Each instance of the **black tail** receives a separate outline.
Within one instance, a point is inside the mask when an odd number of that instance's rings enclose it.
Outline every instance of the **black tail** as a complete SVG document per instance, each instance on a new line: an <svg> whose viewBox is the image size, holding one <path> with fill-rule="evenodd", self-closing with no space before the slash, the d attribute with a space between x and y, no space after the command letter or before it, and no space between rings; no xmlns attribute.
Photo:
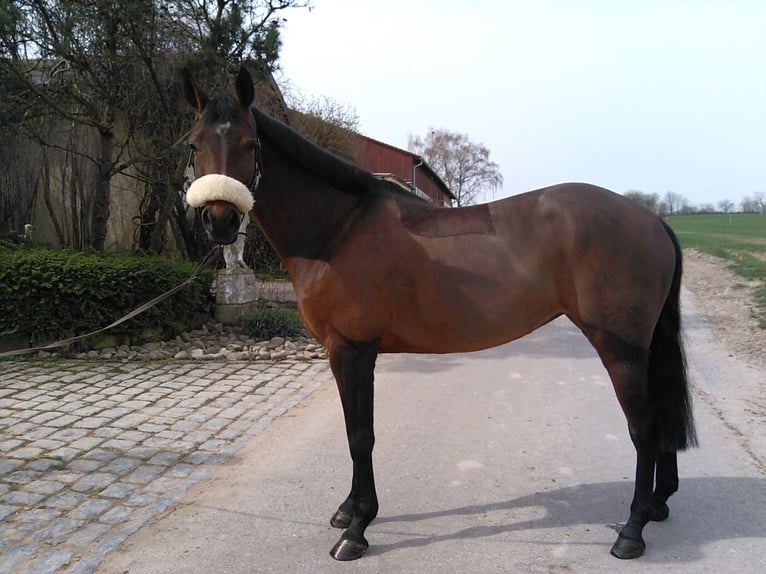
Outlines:
<svg viewBox="0 0 766 574"><path fill-rule="evenodd" d="M680 291L682 272L682 252L674 233L663 220L664 226L674 246L676 261L671 287L663 307L651 341L648 372L651 398L650 400L660 451L670 452L684 449L698 445L697 440L687 379L687 366L681 334Z"/></svg>

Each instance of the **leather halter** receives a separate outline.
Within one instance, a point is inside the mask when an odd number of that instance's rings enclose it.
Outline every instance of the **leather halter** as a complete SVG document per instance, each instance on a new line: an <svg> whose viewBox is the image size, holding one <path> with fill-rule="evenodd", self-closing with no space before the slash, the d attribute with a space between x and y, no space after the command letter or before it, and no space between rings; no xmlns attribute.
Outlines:
<svg viewBox="0 0 766 574"><path fill-rule="evenodd" d="M250 182L247 186L250 192L254 197L263 174L263 164L260 140L256 137L254 174ZM183 190L184 199L191 184L197 179L195 165L195 157L196 149L191 148L186 167L183 174L184 179Z"/></svg>

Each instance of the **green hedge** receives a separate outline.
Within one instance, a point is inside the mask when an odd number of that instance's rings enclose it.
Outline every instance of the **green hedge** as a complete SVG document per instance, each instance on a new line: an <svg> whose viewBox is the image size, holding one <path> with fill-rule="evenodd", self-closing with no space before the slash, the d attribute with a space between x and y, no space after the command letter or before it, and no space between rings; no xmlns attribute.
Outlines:
<svg viewBox="0 0 766 574"><path fill-rule="evenodd" d="M21 248L15 251L0 249L0 336L29 336L31 344L38 344L85 333L105 326L137 307L175 286L190 276L196 267L195 263L179 262L153 257L103 255L98 253L66 252L44 249ZM142 333L153 332L160 336L172 335L191 326L203 315L208 316L212 302L210 291L212 272L206 270L196 281L157 306L120 325L110 332L114 336L133 340Z"/></svg>

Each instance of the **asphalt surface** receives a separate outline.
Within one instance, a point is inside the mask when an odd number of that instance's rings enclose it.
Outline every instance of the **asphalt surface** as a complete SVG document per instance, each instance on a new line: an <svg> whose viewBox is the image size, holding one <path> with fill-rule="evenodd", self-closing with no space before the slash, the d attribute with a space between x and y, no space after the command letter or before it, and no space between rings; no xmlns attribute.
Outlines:
<svg viewBox="0 0 766 574"><path fill-rule="evenodd" d="M376 477L382 511L366 533L371 545L368 555L354 563L336 564L327 553L340 533L329 526L329 517L347 493L351 471L339 405L332 382L327 380L317 391L275 420L205 479L188 488L182 499L107 555L98 573L393 572L766 572L766 426L759 410L766 388L765 375L724 352L686 294L687 343L701 447L680 456L681 489L670 501L670 519L646 526L647 553L637 561L619 562L607 553L621 524L627 518L633 483L634 453L607 375L586 340L567 322L561 319L517 342L480 353L442 356L386 356L379 359L376 383Z"/></svg>

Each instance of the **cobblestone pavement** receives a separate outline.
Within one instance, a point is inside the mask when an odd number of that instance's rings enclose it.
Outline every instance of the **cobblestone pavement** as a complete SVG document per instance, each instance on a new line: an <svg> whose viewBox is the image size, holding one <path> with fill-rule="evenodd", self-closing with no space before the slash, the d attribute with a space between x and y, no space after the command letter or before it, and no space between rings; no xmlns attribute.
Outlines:
<svg viewBox="0 0 766 574"><path fill-rule="evenodd" d="M175 361L121 362L54 361L0 362L0 573L91 573L106 555L147 522L176 503L185 492L242 447L245 442L306 397L331 377L327 361L300 361L291 359L280 362L183 362Z"/></svg>

